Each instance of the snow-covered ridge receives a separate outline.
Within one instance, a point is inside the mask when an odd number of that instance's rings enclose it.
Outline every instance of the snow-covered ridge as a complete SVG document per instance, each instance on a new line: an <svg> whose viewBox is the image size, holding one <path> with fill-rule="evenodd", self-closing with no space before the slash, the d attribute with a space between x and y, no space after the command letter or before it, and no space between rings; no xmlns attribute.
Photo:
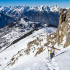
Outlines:
<svg viewBox="0 0 70 70"><path fill-rule="evenodd" d="M42 5L40 6L33 7L25 6L15 6L3 7L1 5L0 10L1 11L6 11L6 13L10 12L13 11L11 12L18 11L16 12L29 11L31 10L36 11L45 11L49 12L47 11L54 12L58 12L60 9L60 7L56 6L48 6Z"/></svg>

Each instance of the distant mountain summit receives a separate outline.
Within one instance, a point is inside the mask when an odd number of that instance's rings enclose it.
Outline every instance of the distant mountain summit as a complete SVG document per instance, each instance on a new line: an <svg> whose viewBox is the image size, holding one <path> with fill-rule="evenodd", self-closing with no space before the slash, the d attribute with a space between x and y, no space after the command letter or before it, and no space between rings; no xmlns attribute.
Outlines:
<svg viewBox="0 0 70 70"><path fill-rule="evenodd" d="M56 5L57 6L50 6L42 5L40 6L33 7L27 6L14 6L4 7L0 6L0 11L3 11L1 12L5 11L7 13L11 13L9 12L13 13L15 11L19 13L22 11L26 12L27 11L33 10L34 11L45 11L54 12L58 12L60 9L61 8Z"/></svg>

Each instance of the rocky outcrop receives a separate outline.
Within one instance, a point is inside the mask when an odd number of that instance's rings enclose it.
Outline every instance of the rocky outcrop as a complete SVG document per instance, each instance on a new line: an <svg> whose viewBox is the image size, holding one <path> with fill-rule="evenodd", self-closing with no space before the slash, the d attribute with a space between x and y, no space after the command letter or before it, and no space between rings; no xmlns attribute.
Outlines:
<svg viewBox="0 0 70 70"><path fill-rule="evenodd" d="M56 44L57 42L59 46L62 42L64 37L66 37L66 41L64 45L64 47L66 47L70 45L70 24L69 26L70 20L70 8L69 10L63 9L60 11L60 17L59 24L58 28L56 32L57 36L56 34Z"/></svg>
<svg viewBox="0 0 70 70"><path fill-rule="evenodd" d="M54 45L56 42L55 41L56 37L56 33L54 33L56 32L52 33L49 35L47 35L47 43L44 44L45 46L50 44Z"/></svg>
<svg viewBox="0 0 70 70"><path fill-rule="evenodd" d="M47 36L47 43L44 45L49 45L51 43L53 45L57 44L59 47L59 45L63 45L64 48L70 45L70 9L66 10L68 9L61 9L60 14L59 24L56 32L57 33L53 33ZM64 40L64 44L63 42ZM53 35L53 36L52 37L52 35Z"/></svg>

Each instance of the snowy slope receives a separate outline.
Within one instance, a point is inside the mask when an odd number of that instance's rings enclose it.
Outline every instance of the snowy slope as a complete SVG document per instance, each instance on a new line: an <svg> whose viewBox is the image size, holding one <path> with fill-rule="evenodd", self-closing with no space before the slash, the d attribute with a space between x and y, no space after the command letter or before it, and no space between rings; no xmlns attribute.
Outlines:
<svg viewBox="0 0 70 70"><path fill-rule="evenodd" d="M23 61L25 63L21 64L20 63L20 62L18 62L16 67L12 67L14 68L11 70L70 70L70 45L69 47L65 49L61 49L63 50L57 52L56 56L51 60L47 59L48 55L47 53L49 53L47 51L49 50L46 50L38 56L36 58L31 55L27 58L26 56L25 60L25 62L23 58ZM20 61L22 60L22 59L21 57ZM20 65L19 66L19 64L20 64Z"/></svg>
<svg viewBox="0 0 70 70"><path fill-rule="evenodd" d="M44 44L46 41L46 37L47 33L55 32L57 30L54 28L44 28L42 29L41 29L37 31L36 31L31 35L27 37L24 39L23 39L15 44L11 46L2 52L0 54L0 70L69 70L70 68L69 64L70 60L70 53L69 55L70 51L70 47L69 47L65 49L64 50L61 46L60 49L62 50L58 51L60 50L56 50L56 54L54 58L51 60L47 57L49 57L48 50L46 46L44 46ZM28 55L24 52L27 48L28 41L29 42L35 40L38 36L41 40L42 39L44 40L40 43L42 44L38 46L34 45L36 47L40 48L42 45L44 49L44 51L36 56L37 57L34 56L37 50L35 50L34 54L32 50L33 50L32 48L29 55ZM55 47L58 47L56 44Z"/></svg>
<svg viewBox="0 0 70 70"><path fill-rule="evenodd" d="M59 70L70 70L70 45L69 47L62 50L55 58L55 62L58 64Z"/></svg>
<svg viewBox="0 0 70 70"><path fill-rule="evenodd" d="M31 57L34 57L34 54L33 55L31 54L31 55L26 55L24 52L27 49L27 44L28 44L28 42L32 41L37 38L36 37L39 37L42 34L44 37L42 37L44 40L43 41L45 41L43 43L46 42L46 37L45 37L46 36L46 32L49 32L49 33L53 31L56 31L56 28L44 28L36 32L35 32L33 34L25 38L26 38L21 40L21 41L18 42L17 43L9 47L9 48L6 49L7 49L1 52L0 54L0 69L3 70L4 68L7 70L9 69L6 69L6 68L8 68L8 66L10 67L9 65L10 65L10 63L12 63L13 61L11 61L12 60L12 57L15 57L16 58L18 57L19 58L19 60L16 60L15 64L12 66L13 67L13 66L17 66L17 63L16 62L20 62L19 65L27 61L29 57L30 56L30 59ZM18 52L20 52L23 56L21 56L20 58ZM20 59L25 60L22 62L22 61L20 61ZM5 67L7 67L5 68ZM11 70L10 68L9 68ZM40 47L40 46L39 47ZM3 56L4 55L4 56Z"/></svg>
<svg viewBox="0 0 70 70"><path fill-rule="evenodd" d="M48 27L44 28L42 28L37 31L34 31L32 35L31 33L31 35L26 37L26 38L20 40L14 44L8 47L6 47L6 49L1 52L0 53L0 70L70 70L70 64L69 66L70 60L70 46L64 49L63 46L66 41L66 35L63 39L63 42L58 47L56 43L55 47L60 49L61 50L56 50L55 53L56 53L55 56L52 60L48 58L50 57L50 55L48 51L48 49L45 45L44 47L45 42L46 44L47 34L49 34L56 31L56 28ZM17 23L20 24L15 26L17 27L13 27L13 30L9 33L3 36L3 40L4 39L3 41L4 43L6 38L6 41L11 42L12 42L16 39L28 32L32 29L34 28L34 22L29 21L27 22L24 21L23 18ZM38 7L37 11L41 11L45 9L47 10L48 9L49 10L48 6L47 9L45 7L46 6L41 6L39 7ZM57 10L56 5L55 8L53 6L51 9L53 12L53 9ZM32 7L29 9L34 10L34 8ZM18 26L22 24L22 27L18 27ZM28 6L28 9L24 9L28 11L29 8ZM43 47L43 52L42 50ZM37 52L37 56L36 54ZM69 24L70 26L70 23ZM51 47L51 44L50 45Z"/></svg>

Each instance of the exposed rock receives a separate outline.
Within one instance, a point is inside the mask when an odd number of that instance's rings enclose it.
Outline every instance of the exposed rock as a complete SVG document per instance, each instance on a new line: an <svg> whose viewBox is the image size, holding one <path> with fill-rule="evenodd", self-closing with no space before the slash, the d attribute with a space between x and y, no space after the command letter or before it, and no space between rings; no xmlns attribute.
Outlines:
<svg viewBox="0 0 70 70"><path fill-rule="evenodd" d="M44 48L43 47L39 48L40 49L36 52L35 56L36 56L45 50L42 49Z"/></svg>
<svg viewBox="0 0 70 70"><path fill-rule="evenodd" d="M27 45L27 50L26 48L25 52L28 56L29 55L31 50L33 53L37 50L36 54L35 55L36 57L38 53L39 55L42 51L43 53L43 46L42 48L41 43L43 40L38 37L34 40L32 41L30 41ZM35 47L36 46L38 47Z"/></svg>
<svg viewBox="0 0 70 70"><path fill-rule="evenodd" d="M58 46L61 45L62 41L63 42L64 37L66 37L66 40L63 46L64 48L70 45L70 24L69 26L70 20L70 9L66 10L68 9L61 9L60 14L59 24L56 32L57 33L53 33L47 36L47 43L44 45L49 45L51 43L53 45L55 45L57 42ZM54 35L53 36L53 37L50 36Z"/></svg>
<svg viewBox="0 0 70 70"><path fill-rule="evenodd" d="M44 44L45 46L50 44L54 45L55 43L56 33L52 33L49 35L47 35L47 43Z"/></svg>
<svg viewBox="0 0 70 70"><path fill-rule="evenodd" d="M59 24L58 28L56 32L57 36L56 34L56 44L57 42L59 46L62 42L65 35L66 37L66 44L65 42L64 47L66 47L70 45L69 40L70 42L70 25L68 24L70 21L69 22L70 14L70 8L69 10L63 9L60 11L60 17Z"/></svg>

